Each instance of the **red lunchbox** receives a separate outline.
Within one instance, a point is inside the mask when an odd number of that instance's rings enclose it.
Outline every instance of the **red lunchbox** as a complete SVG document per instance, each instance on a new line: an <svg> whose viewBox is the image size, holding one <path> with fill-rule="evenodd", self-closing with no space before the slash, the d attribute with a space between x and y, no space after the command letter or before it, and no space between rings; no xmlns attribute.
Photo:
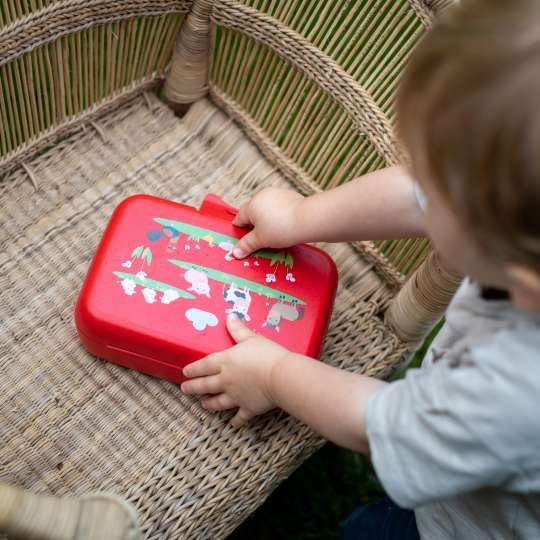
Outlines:
<svg viewBox="0 0 540 540"><path fill-rule="evenodd" d="M189 363L234 344L226 329L225 322L228 313L236 313L250 328L296 352L318 358L330 317L337 284L337 272L334 262L326 253L312 246L301 245L285 250L262 250L240 261L231 256L233 247L246 231L231 224L236 210L214 195L207 195L200 209L147 195L136 195L126 199L115 209L91 264L76 305L75 318L81 341L90 352L106 360L178 383L183 381L182 368Z"/></svg>

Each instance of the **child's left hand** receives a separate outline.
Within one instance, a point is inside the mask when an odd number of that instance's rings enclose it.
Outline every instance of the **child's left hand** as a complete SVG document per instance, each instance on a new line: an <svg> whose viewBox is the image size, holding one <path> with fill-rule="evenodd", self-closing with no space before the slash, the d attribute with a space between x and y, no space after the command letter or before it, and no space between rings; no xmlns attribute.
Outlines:
<svg viewBox="0 0 540 540"><path fill-rule="evenodd" d="M239 408L231 423L236 427L240 427L256 416L273 409L276 405L271 390L272 371L276 365L292 353L272 341L258 335L249 329L236 316L232 315L227 318L227 328L237 345L224 351L212 354L185 367L183 371L184 375L192 379L183 383L180 388L187 394L212 394L202 399L201 404L206 409L216 411L237 407Z"/></svg>

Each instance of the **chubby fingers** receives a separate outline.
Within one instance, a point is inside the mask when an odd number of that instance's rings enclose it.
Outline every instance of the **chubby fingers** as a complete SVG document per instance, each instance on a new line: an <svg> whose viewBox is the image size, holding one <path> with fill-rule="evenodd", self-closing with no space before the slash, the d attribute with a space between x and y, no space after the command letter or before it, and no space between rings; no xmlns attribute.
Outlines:
<svg viewBox="0 0 540 540"><path fill-rule="evenodd" d="M183 375L190 378L220 374L221 368L221 353L215 353L209 355L202 359L192 363L183 368Z"/></svg>
<svg viewBox="0 0 540 540"><path fill-rule="evenodd" d="M236 404L232 398L224 393L214 396L208 397L201 400L201 404L203 408L208 410L215 411L220 411L232 408L236 406Z"/></svg>
<svg viewBox="0 0 540 540"><path fill-rule="evenodd" d="M259 240L257 229L253 229L242 237L235 246L233 250L233 254L236 258L240 259L245 257L258 250L263 246L263 242Z"/></svg>
<svg viewBox="0 0 540 540"><path fill-rule="evenodd" d="M241 427L247 424L255 415L248 410L247 409L239 408L235 416L232 418L231 423L235 428Z"/></svg>
<svg viewBox="0 0 540 540"><path fill-rule="evenodd" d="M248 210L250 202L244 204L238 209L237 213L232 222L234 226L243 227L251 225L251 221L249 218Z"/></svg>
<svg viewBox="0 0 540 540"><path fill-rule="evenodd" d="M191 379L181 384L181 390L187 394L215 394L220 392L222 383L219 376L221 369L220 359L221 355L217 352L187 366L183 370L183 375Z"/></svg>
<svg viewBox="0 0 540 540"><path fill-rule="evenodd" d="M186 381L181 384L181 390L187 394L216 394L221 392L223 384L220 375L208 376L200 377Z"/></svg>
<svg viewBox="0 0 540 540"><path fill-rule="evenodd" d="M227 318L226 324L229 332L232 337L236 343L239 343L257 335L246 326L242 322L233 312Z"/></svg>
<svg viewBox="0 0 540 540"><path fill-rule="evenodd" d="M260 248L263 247L255 228L247 233L238 241L233 250L233 255L238 259L244 258ZM241 206L233 221L233 224L239 227L253 226L254 224L249 216L249 211L250 201Z"/></svg>
<svg viewBox="0 0 540 540"><path fill-rule="evenodd" d="M237 403L228 395L222 392L221 394L202 399L201 404L204 409L212 411L221 411L237 407ZM238 428L246 425L255 415L248 410L240 407L235 415L231 420L231 424L235 427Z"/></svg>

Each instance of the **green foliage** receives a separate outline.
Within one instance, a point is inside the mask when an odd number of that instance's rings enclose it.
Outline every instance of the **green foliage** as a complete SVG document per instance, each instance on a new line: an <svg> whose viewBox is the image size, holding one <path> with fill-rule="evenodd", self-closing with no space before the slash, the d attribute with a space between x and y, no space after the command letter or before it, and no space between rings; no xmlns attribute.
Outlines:
<svg viewBox="0 0 540 540"><path fill-rule="evenodd" d="M405 366L395 373L391 380L396 380L404 377L406 372L408 368L419 368L425 355L434 338L435 338L444 323L445 318L443 317L434 327L428 335L424 341L422 345L416 352L413 356L409 364Z"/></svg>
<svg viewBox="0 0 540 540"><path fill-rule="evenodd" d="M151 248L146 247L143 252L142 255L142 257L146 259L148 265L151 265L152 259L152 253L150 249Z"/></svg>
<svg viewBox="0 0 540 540"><path fill-rule="evenodd" d="M141 245L136 247L133 251L131 255L131 258L138 258L145 259L145 260L149 266L151 265L152 261L152 252L150 248L143 246L145 245Z"/></svg>
<svg viewBox="0 0 540 540"><path fill-rule="evenodd" d="M287 252L282 251L270 253L271 257L270 258L270 265L273 266L277 264L284 264L286 268L292 268L294 264L294 260L292 255Z"/></svg>
<svg viewBox="0 0 540 540"><path fill-rule="evenodd" d="M155 218L153 220L162 225L167 226L187 235L192 239L199 240L207 236L212 237L212 241L215 243L225 242L234 244L238 242L238 239L228 235L222 234L212 230L185 223L178 221L161 218Z"/></svg>
<svg viewBox="0 0 540 540"><path fill-rule="evenodd" d="M207 267L175 259L169 259L169 263L187 269L195 269L206 273L208 277L217 281L228 284L234 284L239 287L244 287L255 293L266 297L303 305L305 302L298 298L283 292L244 278Z"/></svg>
<svg viewBox="0 0 540 540"><path fill-rule="evenodd" d="M131 258L138 258L142 255L144 247L142 244L134 249L131 255Z"/></svg>

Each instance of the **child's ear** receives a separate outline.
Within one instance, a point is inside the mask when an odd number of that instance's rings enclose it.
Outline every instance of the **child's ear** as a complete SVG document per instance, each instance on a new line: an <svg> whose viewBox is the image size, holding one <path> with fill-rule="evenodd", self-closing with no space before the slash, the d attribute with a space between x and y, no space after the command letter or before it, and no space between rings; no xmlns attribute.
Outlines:
<svg viewBox="0 0 540 540"><path fill-rule="evenodd" d="M509 291L513 302L518 308L529 311L540 311L540 273L534 270L524 266L511 264L507 268L507 272L510 284Z"/></svg>

